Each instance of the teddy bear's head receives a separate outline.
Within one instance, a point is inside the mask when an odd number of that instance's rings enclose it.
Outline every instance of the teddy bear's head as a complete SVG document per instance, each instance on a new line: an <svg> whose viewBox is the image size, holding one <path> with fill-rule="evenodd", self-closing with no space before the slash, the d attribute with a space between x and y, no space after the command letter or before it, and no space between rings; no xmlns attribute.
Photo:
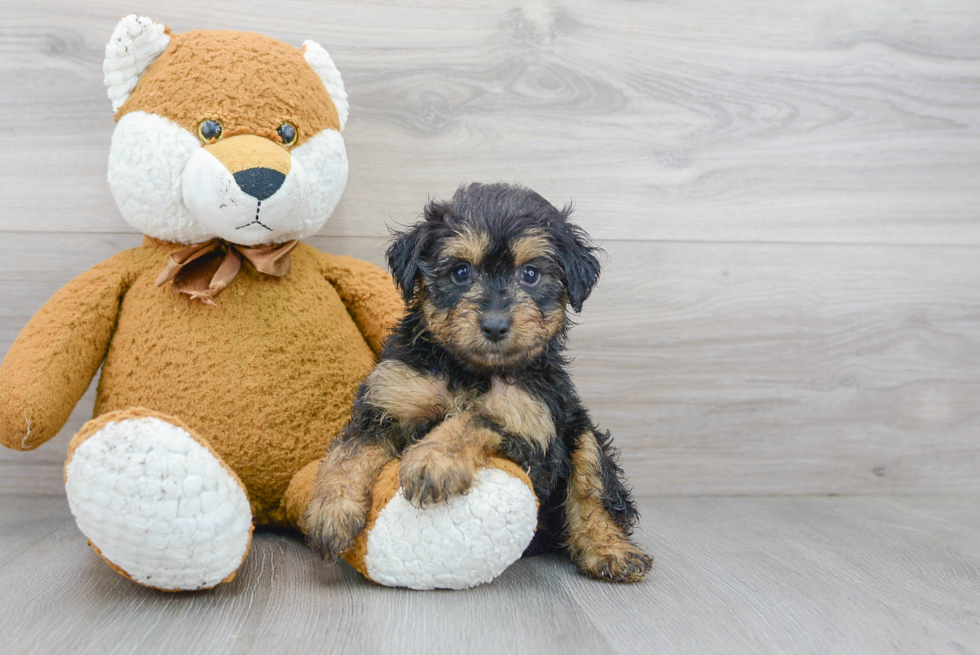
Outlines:
<svg viewBox="0 0 980 655"><path fill-rule="evenodd" d="M347 180L348 166L342 131L348 115L347 97L340 74L326 50L309 39L299 49L270 38L247 32L193 31L179 34L143 16L131 15L120 20L107 47L104 65L105 79L117 120L110 150L108 181L124 219L151 237L186 244L203 242L216 237L241 245L275 244L312 235L322 226L338 202Z"/></svg>

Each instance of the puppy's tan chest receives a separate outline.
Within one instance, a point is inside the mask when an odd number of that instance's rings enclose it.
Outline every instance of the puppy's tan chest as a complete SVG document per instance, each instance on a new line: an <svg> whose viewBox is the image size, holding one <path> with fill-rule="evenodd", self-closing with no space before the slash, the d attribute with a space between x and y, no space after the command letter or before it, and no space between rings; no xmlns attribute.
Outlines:
<svg viewBox="0 0 980 655"><path fill-rule="evenodd" d="M368 378L364 400L398 421L417 425L427 421L437 421L453 415L469 413L486 418L496 423L506 432L523 438L546 450L557 433L548 406L518 386L493 377L489 391L481 394L449 391L445 378L418 371L400 362L389 360L379 364Z"/></svg>
<svg viewBox="0 0 980 655"><path fill-rule="evenodd" d="M540 400L516 385L511 384L494 377L489 392L478 397L475 404L478 413L496 422L508 433L520 436L538 445L542 451L546 450L557 434L549 408Z"/></svg>

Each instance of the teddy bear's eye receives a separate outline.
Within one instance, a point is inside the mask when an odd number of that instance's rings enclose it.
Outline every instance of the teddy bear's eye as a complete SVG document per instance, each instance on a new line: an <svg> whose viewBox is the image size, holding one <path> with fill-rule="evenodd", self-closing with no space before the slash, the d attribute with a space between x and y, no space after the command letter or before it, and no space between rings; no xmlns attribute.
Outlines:
<svg viewBox="0 0 980 655"><path fill-rule="evenodd" d="M298 133L294 126L287 122L282 124L277 131L281 139L284 146L289 147L295 144L298 137Z"/></svg>
<svg viewBox="0 0 980 655"><path fill-rule="evenodd" d="M204 141L220 138L223 130L222 125L217 121L208 119L201 122L198 129L198 136Z"/></svg>

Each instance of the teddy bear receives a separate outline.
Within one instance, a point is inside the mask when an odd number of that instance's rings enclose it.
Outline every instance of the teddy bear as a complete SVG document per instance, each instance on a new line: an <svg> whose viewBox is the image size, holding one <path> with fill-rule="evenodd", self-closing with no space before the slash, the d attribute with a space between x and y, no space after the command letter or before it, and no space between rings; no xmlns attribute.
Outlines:
<svg viewBox="0 0 980 655"><path fill-rule="evenodd" d="M326 50L308 39L300 49L257 33L195 30L178 34L144 16L130 15L119 21L106 48L104 74L116 121L109 154L108 183L123 218L145 235L142 246L120 253L73 279L44 304L19 335L0 365L0 444L19 450L35 449L57 434L100 367L94 415L71 440L64 472L68 505L91 546L113 569L140 584L165 590L205 589L233 579L248 553L254 526L277 525L303 529L302 518L325 447L349 419L352 396L373 365L387 333L404 310L389 274L365 261L323 253L300 241L322 227L340 199L349 172L343 132L349 114L343 79ZM390 474L379 479L371 523L348 558L362 573L382 583L421 588L470 586L493 578L520 556L534 532L536 503L525 474L507 461L488 468L473 494L452 505L422 510L405 505Z"/></svg>

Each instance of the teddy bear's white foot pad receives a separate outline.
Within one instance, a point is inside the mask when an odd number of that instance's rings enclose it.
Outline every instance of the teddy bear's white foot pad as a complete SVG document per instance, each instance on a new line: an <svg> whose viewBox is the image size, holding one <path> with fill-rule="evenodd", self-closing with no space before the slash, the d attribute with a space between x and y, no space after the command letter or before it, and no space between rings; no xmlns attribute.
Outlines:
<svg viewBox="0 0 980 655"><path fill-rule="evenodd" d="M479 473L470 491L464 495L420 509L411 505L400 490L380 512L368 536L365 563L370 578L379 584L417 589L464 589L491 581L521 556L533 537L537 522L537 502L531 489L521 480L499 469L484 469Z"/></svg>
<svg viewBox="0 0 980 655"><path fill-rule="evenodd" d="M252 516L248 498L237 477L206 447L184 429L155 417L140 417L109 423L83 441L74 451L65 472L68 501L79 528L112 566L140 584L166 590L192 590L212 587L231 578L243 562L251 542Z"/></svg>

